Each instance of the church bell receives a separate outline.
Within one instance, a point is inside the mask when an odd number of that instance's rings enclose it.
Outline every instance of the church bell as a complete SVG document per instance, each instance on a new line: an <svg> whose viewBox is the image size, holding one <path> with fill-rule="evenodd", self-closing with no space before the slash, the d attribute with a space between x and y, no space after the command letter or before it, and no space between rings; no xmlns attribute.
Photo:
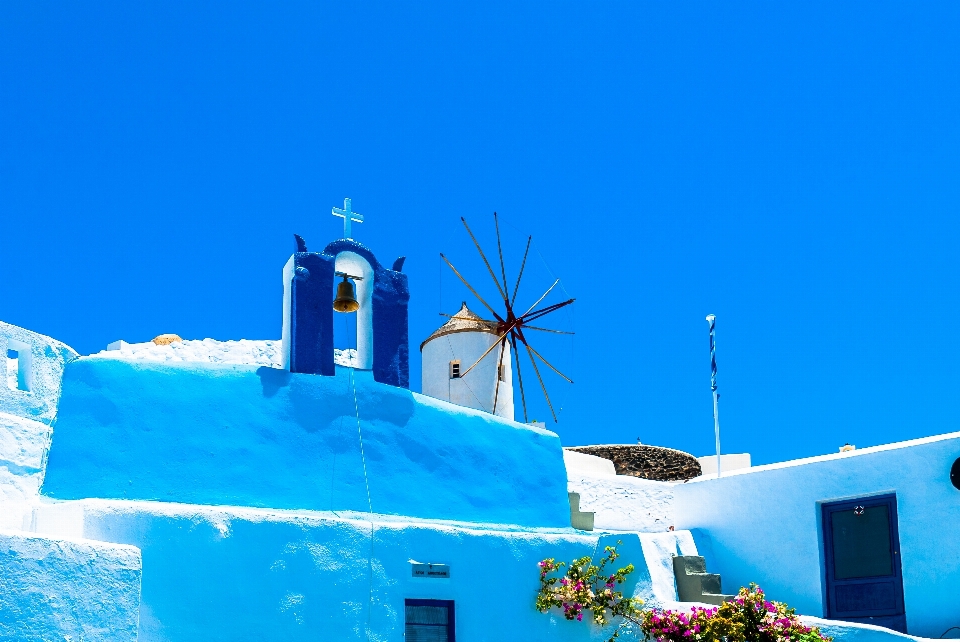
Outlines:
<svg viewBox="0 0 960 642"><path fill-rule="evenodd" d="M337 295L333 303L333 309L338 312L345 313L349 313L357 311L360 306L356 298L354 285L348 279L347 275L343 274L343 281L337 285Z"/></svg>

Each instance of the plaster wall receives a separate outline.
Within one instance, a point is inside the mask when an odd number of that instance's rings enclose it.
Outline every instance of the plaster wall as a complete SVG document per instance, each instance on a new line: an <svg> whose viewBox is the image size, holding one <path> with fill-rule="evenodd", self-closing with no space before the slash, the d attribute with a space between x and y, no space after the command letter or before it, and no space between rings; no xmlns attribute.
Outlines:
<svg viewBox="0 0 960 642"><path fill-rule="evenodd" d="M293 320L294 316L293 303L293 294L296 265L295 256L291 255L282 269L282 281L283 287L282 310L281 349L282 367L287 370L292 370L292 349L294 338Z"/></svg>
<svg viewBox="0 0 960 642"><path fill-rule="evenodd" d="M808 626L817 626L823 635L831 637L836 641L849 642L909 642L915 640L928 640L932 639L904 634L882 627L867 624L840 622L809 616L801 616L801 621ZM947 639L952 639L948 634Z"/></svg>
<svg viewBox="0 0 960 642"><path fill-rule="evenodd" d="M613 462L605 458L581 453L567 449L564 449L563 453L564 461L569 479L580 475L597 476L616 476L616 471Z"/></svg>
<svg viewBox="0 0 960 642"><path fill-rule="evenodd" d="M85 500L54 503L42 502L33 506L32 527L44 536L0 532L0 584L16 597L17 610L0 610L0 625L17 632L2 638L16 640L78 639L198 642L214 639L271 641L324 640L402 641L404 598L455 600L458 639L474 642L513 640L603 641L613 630L564 620L558 613L540 614L533 607L538 561L548 556L563 560L602 553L604 545L616 545L622 556L617 564L633 564L637 568L623 588L626 594L643 599L647 607L688 609L692 604L677 602L671 557L699 554L693 535L686 531L655 533L581 533L566 529L523 529L492 525L401 519L371 514L276 510L110 500ZM877 627L813 621L841 642L906 642L903 636ZM410 560L450 564L451 579L413 579ZM134 627L140 563L142 549L142 590L139 605L139 635ZM640 638L628 628L620 640L638 642ZM129 546L73 539L81 536ZM13 557L4 547L8 540L15 541ZM56 635L29 636L35 630ZM16 570L12 573L10 561L18 557Z"/></svg>
<svg viewBox="0 0 960 642"><path fill-rule="evenodd" d="M497 336L487 332L457 332L435 338L424 345L422 351L422 388L423 394L461 406L493 413L496 399L496 415L510 420L514 420L514 401L512 383L512 351L508 342L505 347L503 356L504 378L497 391L498 366L500 362L500 349L496 348L465 376L453 380L450 376L450 361L460 360L462 373L469 368L497 341Z"/></svg>
<svg viewBox="0 0 960 642"><path fill-rule="evenodd" d="M569 509L561 445L554 433L453 405L375 381L371 372L338 367L335 378L300 374L274 368L224 364L135 362L86 356L70 363L65 371L62 397L42 493L57 499L105 498L180 501L198 504L365 511L430 518L557 527L569 527Z"/></svg>
<svg viewBox="0 0 960 642"><path fill-rule="evenodd" d="M823 616L821 502L896 492L907 626L911 634L937 638L950 627L960 625L960 605L955 596L960 581L960 493L948 480L952 463L960 456L960 432L946 435L736 471L719 478L700 477L674 487L677 528L692 529L710 571L721 573L726 591L757 581L773 599L785 601L806 615Z"/></svg>
<svg viewBox="0 0 960 642"><path fill-rule="evenodd" d="M0 639L11 642L48 642L54 640L94 642L136 642L138 628L141 566L140 552L135 547L88 541L54 538L20 532L0 531Z"/></svg>
<svg viewBox="0 0 960 642"><path fill-rule="evenodd" d="M722 454L720 458L721 466L721 473L748 468L751 466L751 458L749 453L741 453L739 454ZM717 455L709 455L696 458L701 466L702 476L707 476L711 475L716 476L717 472Z"/></svg>
<svg viewBox="0 0 960 642"><path fill-rule="evenodd" d="M50 444L51 428L47 424L17 416L0 413L0 501L15 502L24 501L36 495L41 484L43 467ZM4 514L8 511L0 511L0 529L10 516Z"/></svg>
<svg viewBox="0 0 960 642"><path fill-rule="evenodd" d="M621 475L593 475L568 472L568 491L578 493L580 497L580 511L595 513L594 524L595 528L603 530L643 532L666 532L674 523L674 484Z"/></svg>
<svg viewBox="0 0 960 642"><path fill-rule="evenodd" d="M135 545L143 551L142 601L139 642L234 640L281 641L314 640L402 642L405 598L443 599L456 601L457 639L466 642L498 642L518 640L605 641L612 632L584 623L566 621L558 611L543 615L534 608L539 561L547 557L568 561L584 555L602 554L604 546L617 544L622 556L617 564L637 566L624 590L655 605L675 598L672 575L665 574L670 555L694 544L689 534L662 533L645 542L635 534L580 533L571 529L523 529L492 525L400 519L353 513L274 510L106 500L66 502L72 509L47 520L41 514L55 507L38 506L36 523L49 532L80 530L85 537ZM410 560L451 565L451 579L412 578ZM653 556L654 577L648 571L647 554Z"/></svg>
<svg viewBox="0 0 960 642"><path fill-rule="evenodd" d="M49 337L0 321L0 400L0 412L30 419L48 424L52 422L56 412L57 402L60 393L61 377L65 364L78 356L72 348ZM16 362L8 363L7 350L14 350L19 353ZM13 386L8 385L8 368L12 368L17 363L17 371L12 378Z"/></svg>

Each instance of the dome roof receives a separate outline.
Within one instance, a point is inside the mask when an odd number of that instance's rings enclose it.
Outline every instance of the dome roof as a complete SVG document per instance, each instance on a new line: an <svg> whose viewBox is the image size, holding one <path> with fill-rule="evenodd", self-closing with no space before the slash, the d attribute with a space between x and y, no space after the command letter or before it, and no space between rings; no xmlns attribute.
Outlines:
<svg viewBox="0 0 960 642"><path fill-rule="evenodd" d="M464 332L485 332L497 335L497 322L486 321L477 315L468 308L466 302L463 302L460 310L444 324L430 335L426 340L422 342L420 347L421 351L426 344L432 340L450 334Z"/></svg>

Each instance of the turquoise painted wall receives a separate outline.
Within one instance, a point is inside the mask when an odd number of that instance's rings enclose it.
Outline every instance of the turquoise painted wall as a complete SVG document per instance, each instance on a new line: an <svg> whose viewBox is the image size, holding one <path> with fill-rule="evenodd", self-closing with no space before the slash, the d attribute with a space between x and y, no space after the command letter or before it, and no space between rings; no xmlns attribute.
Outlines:
<svg viewBox="0 0 960 642"><path fill-rule="evenodd" d="M141 552L134 547L98 542L46 537L22 532L0 531L0 640L7 642L93 641L114 642L137 642L140 600Z"/></svg>
<svg viewBox="0 0 960 642"><path fill-rule="evenodd" d="M554 433L456 406L373 381L371 373L338 367L335 377L300 374L264 367L211 364L164 364L86 357L68 363L42 493L55 499L109 498L294 509L367 511L416 517L552 527L569 527L566 476L559 439Z"/></svg>
<svg viewBox="0 0 960 642"><path fill-rule="evenodd" d="M559 611L543 615L533 608L539 577L537 562L548 556L568 561L622 541L620 562L638 566L625 591L650 592L650 579L637 535L579 533L568 529L539 530L403 520L363 515L106 500L69 502L85 537L135 545L143 551L143 576L139 642L206 642L210 640L281 642L328 640L339 642L403 642L405 598L455 600L458 641L465 642L509 642L525 640L605 641L611 633L585 622L567 622ZM413 578L410 560L449 564L451 579Z"/></svg>

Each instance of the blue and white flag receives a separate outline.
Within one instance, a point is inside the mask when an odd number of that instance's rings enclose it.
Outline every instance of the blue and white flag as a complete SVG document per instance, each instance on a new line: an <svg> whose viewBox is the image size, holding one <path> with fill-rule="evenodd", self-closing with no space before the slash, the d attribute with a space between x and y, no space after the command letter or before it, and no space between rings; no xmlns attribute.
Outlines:
<svg viewBox="0 0 960 642"><path fill-rule="evenodd" d="M711 314L705 317L709 324L709 338L710 350L711 372L711 391L716 393L718 389L717 382L716 346L715 343L715 315Z"/></svg>

